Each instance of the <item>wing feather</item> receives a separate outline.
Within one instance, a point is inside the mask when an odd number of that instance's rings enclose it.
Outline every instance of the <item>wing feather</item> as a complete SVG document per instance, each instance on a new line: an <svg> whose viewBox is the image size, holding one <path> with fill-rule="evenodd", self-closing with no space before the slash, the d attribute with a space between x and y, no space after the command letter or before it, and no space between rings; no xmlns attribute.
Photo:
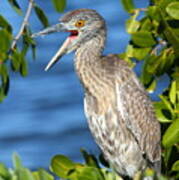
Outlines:
<svg viewBox="0 0 179 180"><path fill-rule="evenodd" d="M122 86L119 82L121 82L121 78L116 83L117 102L117 106L118 110L122 116L127 127L137 141L139 145L141 150L147 157L151 162L155 162L160 160L160 127L159 123L156 118L155 115L152 103L148 97L144 89L131 69L131 73L134 75L129 77L128 76L128 80L124 82Z"/></svg>

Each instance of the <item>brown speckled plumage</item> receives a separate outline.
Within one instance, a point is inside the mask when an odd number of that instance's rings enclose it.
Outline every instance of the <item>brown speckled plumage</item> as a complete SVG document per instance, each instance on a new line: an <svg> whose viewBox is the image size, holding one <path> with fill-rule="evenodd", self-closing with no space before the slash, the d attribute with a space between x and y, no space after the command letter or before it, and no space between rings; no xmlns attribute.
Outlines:
<svg viewBox="0 0 179 180"><path fill-rule="evenodd" d="M152 167L159 171L161 157L160 140L160 126L155 116L153 106L146 93L143 87L130 67L122 60L115 55L111 54L103 57L102 52L105 44L106 34L106 29L105 22L101 16L96 11L87 9L79 9L66 14L60 19L67 30L77 30L79 34L74 44L70 43L68 51L75 50L75 69L84 88L85 94L85 98L84 102L85 108L85 113L88 121L89 127L96 141L106 158L118 173L132 177L139 170L144 170L147 166ZM74 25L74 23L82 19L87 23L81 28L77 29Z"/></svg>

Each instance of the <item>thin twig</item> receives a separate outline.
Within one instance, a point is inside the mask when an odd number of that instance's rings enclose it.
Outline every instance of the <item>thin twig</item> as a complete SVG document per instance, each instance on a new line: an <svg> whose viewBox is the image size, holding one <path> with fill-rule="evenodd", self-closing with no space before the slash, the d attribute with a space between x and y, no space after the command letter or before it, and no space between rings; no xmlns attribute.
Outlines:
<svg viewBox="0 0 179 180"><path fill-rule="evenodd" d="M13 41L11 46L11 50L13 50L15 47L17 43L17 42L22 35L26 26L27 26L30 15L33 7L34 0L29 0L29 2L27 10L23 20L22 24L18 33L15 37Z"/></svg>

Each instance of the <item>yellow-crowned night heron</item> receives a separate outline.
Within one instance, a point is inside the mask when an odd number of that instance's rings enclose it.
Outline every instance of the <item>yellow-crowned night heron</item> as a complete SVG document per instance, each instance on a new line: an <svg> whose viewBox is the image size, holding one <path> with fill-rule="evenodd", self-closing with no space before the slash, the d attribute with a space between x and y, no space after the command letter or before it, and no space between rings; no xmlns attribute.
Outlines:
<svg viewBox="0 0 179 180"><path fill-rule="evenodd" d="M126 62L118 58L118 56L111 54L103 57L102 53L106 38L106 27L104 19L94 10L86 9L79 9L67 13L60 19L60 23L46 29L34 35L35 36L61 31L65 31L70 32L70 35L49 63L46 68L47 71L52 65L56 63L61 56L72 51L75 51L75 69L84 88L85 92L84 107L90 130L100 148L104 154L105 158L109 161L112 166L118 173L132 177L139 170L143 170L147 167L151 167L159 171L161 157L160 138L160 126L155 116L153 106L146 93L136 76Z"/></svg>

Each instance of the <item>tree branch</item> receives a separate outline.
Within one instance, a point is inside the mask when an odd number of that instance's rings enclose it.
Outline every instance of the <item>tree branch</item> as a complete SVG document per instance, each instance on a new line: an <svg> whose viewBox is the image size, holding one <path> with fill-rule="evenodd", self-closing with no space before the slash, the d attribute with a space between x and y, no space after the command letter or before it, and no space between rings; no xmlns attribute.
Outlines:
<svg viewBox="0 0 179 180"><path fill-rule="evenodd" d="M34 0L29 0L29 2L27 10L23 20L22 24L18 33L15 37L13 41L11 46L11 50L13 50L15 47L17 43L17 42L22 35L24 30L28 23L29 18L33 7Z"/></svg>

